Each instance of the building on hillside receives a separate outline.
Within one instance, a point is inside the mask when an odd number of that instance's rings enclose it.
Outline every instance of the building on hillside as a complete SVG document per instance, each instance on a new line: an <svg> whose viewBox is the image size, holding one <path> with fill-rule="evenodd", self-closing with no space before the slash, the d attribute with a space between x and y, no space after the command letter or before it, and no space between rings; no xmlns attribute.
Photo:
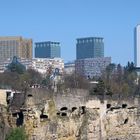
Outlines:
<svg viewBox="0 0 140 140"><path fill-rule="evenodd" d="M18 58L18 62L19 62L27 68L25 69L29 69L32 68L32 59ZM6 70L8 65L12 62L13 58L9 59L11 58L8 59L4 61L0 61L0 73L2 73Z"/></svg>
<svg viewBox="0 0 140 140"><path fill-rule="evenodd" d="M102 73L111 62L111 57L100 57L98 58L93 58L79 59L75 61L75 65L76 73L77 73L88 78L98 77L101 76Z"/></svg>
<svg viewBox="0 0 140 140"><path fill-rule="evenodd" d="M52 71L55 71L56 68L60 70L58 71L62 74L64 70L64 63L63 59L59 58L52 58L54 59L46 58L34 58L32 61L32 68L43 74L46 74L50 69L51 67Z"/></svg>
<svg viewBox="0 0 140 140"><path fill-rule="evenodd" d="M49 69L50 67L52 70L56 70L54 69L58 68L60 73L63 73L64 69L64 63L63 59L59 58L50 59L48 58L38 58L30 59L18 58L18 62L19 62L25 66L27 70L28 69L34 69L43 74L47 74L46 73ZM12 62L13 59L7 59L6 61L2 62L0 62L0 71L1 73L5 71L6 70L8 65Z"/></svg>
<svg viewBox="0 0 140 140"><path fill-rule="evenodd" d="M104 45L103 38L101 37L87 37L85 38L79 38L77 39L76 50L76 59L82 59L89 58L104 57Z"/></svg>
<svg viewBox="0 0 140 140"><path fill-rule="evenodd" d="M36 42L35 45L35 58L57 58L55 57L60 58L61 56L60 47L60 43L58 42L54 42L49 41L45 42Z"/></svg>
<svg viewBox="0 0 140 140"><path fill-rule="evenodd" d="M20 74L22 74L26 71L26 67L17 60L19 59L15 56L14 56L12 61L7 67L7 71L12 72L16 72Z"/></svg>
<svg viewBox="0 0 140 140"><path fill-rule="evenodd" d="M136 26L134 32L134 58L135 66L136 68L140 68L140 24Z"/></svg>
<svg viewBox="0 0 140 140"><path fill-rule="evenodd" d="M67 62L69 63L65 63L64 66L64 70L65 74L73 74L75 71L75 63L73 62Z"/></svg>
<svg viewBox="0 0 140 140"><path fill-rule="evenodd" d="M15 56L19 58L32 59L32 39L25 39L20 36L15 37L11 36L12 37L0 37L0 58L1 62L3 62L7 60L7 59L11 59Z"/></svg>

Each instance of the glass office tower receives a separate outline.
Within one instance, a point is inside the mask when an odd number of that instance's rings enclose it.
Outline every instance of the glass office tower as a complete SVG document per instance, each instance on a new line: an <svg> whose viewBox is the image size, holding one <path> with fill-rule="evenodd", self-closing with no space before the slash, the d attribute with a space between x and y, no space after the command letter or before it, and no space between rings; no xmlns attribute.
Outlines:
<svg viewBox="0 0 140 140"><path fill-rule="evenodd" d="M60 43L58 42L54 42L49 41L45 42L39 42L35 43L35 58L56 58L54 57L60 58L61 57L60 50Z"/></svg>
<svg viewBox="0 0 140 140"><path fill-rule="evenodd" d="M76 58L78 59L93 58L100 57L104 57L104 45L103 38L99 37L89 37L85 38L81 38L77 39L76 50Z"/></svg>

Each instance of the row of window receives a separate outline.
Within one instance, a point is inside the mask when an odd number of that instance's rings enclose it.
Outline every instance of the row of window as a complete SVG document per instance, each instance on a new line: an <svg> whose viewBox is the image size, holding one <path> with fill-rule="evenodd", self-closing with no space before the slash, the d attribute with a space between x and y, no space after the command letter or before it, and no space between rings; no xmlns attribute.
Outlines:
<svg viewBox="0 0 140 140"><path fill-rule="evenodd" d="M98 38L96 39L97 38L93 39L81 39L77 40L77 43L80 43L78 44L83 43L91 43L95 42L102 43L103 41L104 40L99 38L98 40Z"/></svg>
<svg viewBox="0 0 140 140"><path fill-rule="evenodd" d="M56 47L60 45L58 44L54 44L42 43L36 43L36 45L35 43L36 47L41 47L52 46L56 46Z"/></svg>
<svg viewBox="0 0 140 140"><path fill-rule="evenodd" d="M14 40L10 40L8 41L0 41L0 46L19 46L20 43L18 41Z"/></svg>

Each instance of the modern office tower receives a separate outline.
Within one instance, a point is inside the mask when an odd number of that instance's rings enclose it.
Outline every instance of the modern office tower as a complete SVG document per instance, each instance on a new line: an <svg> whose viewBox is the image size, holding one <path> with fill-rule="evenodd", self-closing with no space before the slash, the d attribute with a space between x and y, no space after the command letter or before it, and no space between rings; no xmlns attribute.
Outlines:
<svg viewBox="0 0 140 140"><path fill-rule="evenodd" d="M103 38L99 37L89 37L85 38L81 38L77 39L76 50L76 57L77 59L92 58L100 57L104 57L104 45Z"/></svg>
<svg viewBox="0 0 140 140"><path fill-rule="evenodd" d="M8 59L12 59L15 55L16 56L20 58L32 59L32 39L25 39L20 36L16 37L0 37L0 61L3 62Z"/></svg>
<svg viewBox="0 0 140 140"><path fill-rule="evenodd" d="M140 25L138 25L135 27L134 36L134 58L135 66L138 68L140 68Z"/></svg>
<svg viewBox="0 0 140 140"><path fill-rule="evenodd" d="M49 41L45 42L36 42L35 45L35 58L56 58L54 57L60 58L61 57L60 52L60 43L58 42L54 42Z"/></svg>
<svg viewBox="0 0 140 140"><path fill-rule="evenodd" d="M76 73L77 73L83 76L90 78L97 77L101 76L102 73L111 62L111 57L100 57L96 58L92 58L78 59L75 62L75 67Z"/></svg>

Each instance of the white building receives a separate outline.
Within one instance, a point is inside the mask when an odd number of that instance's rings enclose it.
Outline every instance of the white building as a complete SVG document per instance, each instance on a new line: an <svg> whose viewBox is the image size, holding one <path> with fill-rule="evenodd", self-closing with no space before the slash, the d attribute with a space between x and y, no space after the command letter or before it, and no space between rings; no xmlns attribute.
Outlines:
<svg viewBox="0 0 140 140"><path fill-rule="evenodd" d="M51 67L53 71L57 68L58 68L60 73L63 73L64 69L64 63L63 59L59 58L52 58L54 59L46 58L36 58L32 59L18 58L18 61L26 67L26 69L30 69L30 68L34 69L43 74L46 74L50 67ZM12 61L12 59L7 59L6 61L2 62L0 60L0 72L4 72L6 70L6 66L8 66Z"/></svg>
<svg viewBox="0 0 140 140"><path fill-rule="evenodd" d="M79 59L75 61L75 65L76 73L78 73L79 74L87 77L90 78L101 76L102 73L111 62L111 57L100 57L96 58L91 58Z"/></svg>
<svg viewBox="0 0 140 140"><path fill-rule="evenodd" d="M46 58L34 58L32 61L32 68L43 74L46 74L50 67L51 67L53 71L57 68L58 68L60 73L63 73L64 67L64 63L63 59L59 58L52 58L54 59Z"/></svg>
<svg viewBox="0 0 140 140"><path fill-rule="evenodd" d="M67 62L69 63L65 63L64 70L65 74L71 74L75 72L75 63L73 62Z"/></svg>
<svg viewBox="0 0 140 140"><path fill-rule="evenodd" d="M140 68L140 24L136 26L134 33L134 58L135 66L138 68Z"/></svg>

